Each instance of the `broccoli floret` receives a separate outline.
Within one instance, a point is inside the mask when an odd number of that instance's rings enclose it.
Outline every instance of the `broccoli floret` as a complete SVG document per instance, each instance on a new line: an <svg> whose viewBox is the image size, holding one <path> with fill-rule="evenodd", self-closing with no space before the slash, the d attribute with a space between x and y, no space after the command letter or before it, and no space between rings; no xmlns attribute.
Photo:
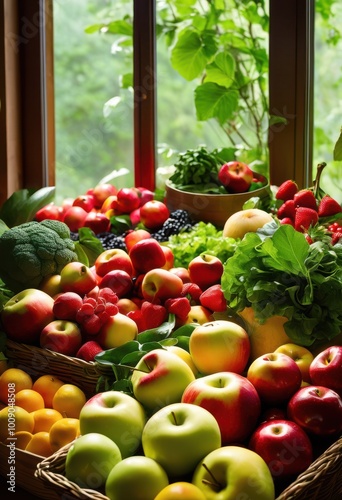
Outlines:
<svg viewBox="0 0 342 500"><path fill-rule="evenodd" d="M62 268L68 263L77 260L77 255L75 251L75 244L70 238L70 231L67 225L59 221L45 220L41 222L34 221L25 223L5 231L0 238L0 277L5 284L11 290L16 293L27 288L39 288L41 282L46 276L54 274L59 274Z"/></svg>

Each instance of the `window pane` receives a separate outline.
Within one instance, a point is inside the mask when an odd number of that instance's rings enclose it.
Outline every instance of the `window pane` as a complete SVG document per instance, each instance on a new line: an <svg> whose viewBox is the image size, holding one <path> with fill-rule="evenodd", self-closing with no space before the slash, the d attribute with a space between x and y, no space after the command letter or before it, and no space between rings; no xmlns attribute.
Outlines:
<svg viewBox="0 0 342 500"><path fill-rule="evenodd" d="M315 42L315 71L314 104L314 147L313 178L315 178L317 164L324 162L328 163L322 174L321 185L324 190L341 202L342 198L342 162L333 161L333 154L334 146L339 136L342 125L342 100L341 96L342 74L342 3L338 1L327 2L322 0L316 0ZM329 7L332 2L331 11Z"/></svg>
<svg viewBox="0 0 342 500"><path fill-rule="evenodd" d="M203 145L210 151L217 148L232 148L237 151L241 160L255 166L255 170L267 175L268 165L267 138L268 116L268 2L238 2L232 0L209 2L166 0L157 0L157 99L159 166L172 165L172 161L177 159L177 153ZM174 156L168 156L172 151Z"/></svg>
<svg viewBox="0 0 342 500"><path fill-rule="evenodd" d="M134 158L133 153L133 95L128 84L122 89L119 75L126 74L126 82L132 75L132 60L131 37L125 37L124 33L117 33L115 28L111 34L107 26L101 30L99 27L116 17L123 18L126 13L132 15L132 1L122 1L118 4L107 0L54 0L54 45L56 152L56 186L57 198L74 197L83 193L115 170L126 168L130 173L112 182L119 187L123 185L133 185ZM123 43L128 43L128 50L121 56L121 48ZM90 26L94 27L90 33L84 31Z"/></svg>

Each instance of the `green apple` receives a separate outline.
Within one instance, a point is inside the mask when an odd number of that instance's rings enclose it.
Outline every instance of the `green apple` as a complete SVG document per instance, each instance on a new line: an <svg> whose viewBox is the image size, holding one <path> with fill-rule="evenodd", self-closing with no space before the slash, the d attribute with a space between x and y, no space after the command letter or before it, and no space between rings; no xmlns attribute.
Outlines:
<svg viewBox="0 0 342 500"><path fill-rule="evenodd" d="M133 392L136 399L141 402L147 410L155 411L169 404L180 402L183 393L188 384L194 380L195 376L188 364L177 355L169 351L162 349L154 349L143 356L138 362L131 377Z"/></svg>
<svg viewBox="0 0 342 500"><path fill-rule="evenodd" d="M105 494L111 500L154 500L158 493L169 484L169 480L167 474L161 466L151 458L138 455L126 458L113 467L108 476L105 486Z"/></svg>
<svg viewBox="0 0 342 500"><path fill-rule="evenodd" d="M66 454L65 467L65 475L67 479L77 484L83 488L98 489L103 487L110 472L114 466L122 460L120 450L116 443L106 436L102 434L94 432L78 437L71 445Z"/></svg>
<svg viewBox="0 0 342 500"><path fill-rule="evenodd" d="M128 394L113 390L109 390L95 395L87 401L81 410L79 417L80 423L80 432L82 435L95 432L100 432L114 441L118 446L121 452L123 458L134 454L140 445L142 432L146 421L145 411L140 403Z"/></svg>
<svg viewBox="0 0 342 500"><path fill-rule="evenodd" d="M250 342L246 330L239 325L231 321L225 320L214 320L197 326L192 332L189 341L189 350L192 358L196 366L201 373L205 375L227 371L241 374L246 367L250 353Z"/></svg>
<svg viewBox="0 0 342 500"><path fill-rule="evenodd" d="M54 302L53 298L45 292L41 290L32 288L28 288L15 295L4 304L1 314L1 318L2 326L8 338L13 341L31 344L35 344L39 342L40 332L47 324L54 320L53 308Z"/></svg>
<svg viewBox="0 0 342 500"><path fill-rule="evenodd" d="M79 294L83 296L89 292L97 285L97 281L94 273L91 268L85 265L80 262L75 261L67 264L63 267L60 273L61 278L60 281L60 286L62 291L65 292L71 291Z"/></svg>
<svg viewBox="0 0 342 500"><path fill-rule="evenodd" d="M174 403L163 408L151 416L145 426L142 435L142 443L144 454L159 463L167 473L169 478L183 477L188 474L192 474L200 460L204 458L207 454L221 446L221 436L219 426L214 416L207 410L199 406L185 403Z"/></svg>
<svg viewBox="0 0 342 500"><path fill-rule="evenodd" d="M235 500L239 498L243 499L264 500L275 500L275 491L273 479L269 469L265 461L256 453L248 449L237 446L224 446L209 453L204 459L200 461L193 475L192 483L201 489L204 493L206 500Z"/></svg>

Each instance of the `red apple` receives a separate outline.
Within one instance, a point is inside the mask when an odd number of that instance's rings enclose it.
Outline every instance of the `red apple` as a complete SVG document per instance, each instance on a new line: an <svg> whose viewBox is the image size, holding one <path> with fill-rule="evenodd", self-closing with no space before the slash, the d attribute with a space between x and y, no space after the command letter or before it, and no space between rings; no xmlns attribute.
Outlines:
<svg viewBox="0 0 342 500"><path fill-rule="evenodd" d="M342 346L338 345L327 347L327 348L315 356L310 365L309 371L312 384L324 386L333 390L339 394L342 399Z"/></svg>
<svg viewBox="0 0 342 500"><path fill-rule="evenodd" d="M244 377L235 373L227 372L219 372L198 378L189 384L185 389L182 396L182 402L198 405L209 411L216 419L219 425L221 435L222 445L237 443L243 443L250 435L256 426L261 410L261 406L260 399L256 390L252 384Z"/></svg>
<svg viewBox="0 0 342 500"><path fill-rule="evenodd" d="M151 233L143 229L135 229L137 230L132 230L127 232L124 239L125 239L125 243L128 253L131 249L138 241L151 238Z"/></svg>
<svg viewBox="0 0 342 500"><path fill-rule="evenodd" d="M137 208L131 212L130 213L129 215L131 223L134 227L138 225L140 222L140 207Z"/></svg>
<svg viewBox="0 0 342 500"><path fill-rule="evenodd" d="M63 267L60 273L61 278L60 285L63 292L71 291L79 294L83 296L92 290L97 284L96 278L94 274L90 268L80 262L76 261L67 264Z"/></svg>
<svg viewBox="0 0 342 500"><path fill-rule="evenodd" d="M144 205L147 201L150 201L154 199L154 192L153 192L146 188L142 187L139 187L137 188L140 194L140 206Z"/></svg>
<svg viewBox="0 0 342 500"><path fill-rule="evenodd" d="M133 266L137 274L144 274L153 269L158 268L162 268L166 262L166 258L163 250L159 242L153 238L146 238L148 239L143 239L134 244L129 253Z"/></svg>
<svg viewBox="0 0 342 500"><path fill-rule="evenodd" d="M87 212L90 212L94 207L95 202L94 201L94 196L90 194L83 194L85 195L80 195L75 198L72 205L74 206L78 206L82 208Z"/></svg>
<svg viewBox="0 0 342 500"><path fill-rule="evenodd" d="M218 173L218 179L229 192L234 193L242 193L248 191L251 184L254 176L253 172L248 165L242 162L236 161L231 161L221 166Z"/></svg>
<svg viewBox="0 0 342 500"><path fill-rule="evenodd" d="M94 211L90 211L87 215L84 220L83 226L86 227L90 228L95 234L99 234L104 232L108 232L110 229L110 221L108 217L103 213Z"/></svg>
<svg viewBox="0 0 342 500"><path fill-rule="evenodd" d="M125 250L117 248L104 250L96 259L94 264L96 273L98 276L102 277L110 271L117 269L123 270L131 276L133 276L133 267L131 259L127 252Z"/></svg>
<svg viewBox="0 0 342 500"><path fill-rule="evenodd" d="M6 334L8 339L17 342L32 344L39 342L40 333L43 328L54 319L53 308L54 302L53 298L42 290L34 289L25 289L14 296L5 303L1 312L1 316L2 326Z"/></svg>
<svg viewBox="0 0 342 500"><path fill-rule="evenodd" d="M167 270L158 268L159 269L152 269L145 274L141 286L142 295L144 299L152 302L157 299L164 301L170 298L180 297L183 284L182 280L177 276Z"/></svg>
<svg viewBox="0 0 342 500"><path fill-rule="evenodd" d="M188 269L180 266L181 267L173 267L168 270L181 278L183 282L183 284L186 283L190 283L191 281Z"/></svg>
<svg viewBox="0 0 342 500"><path fill-rule="evenodd" d="M121 188L117 193L117 203L118 208L122 213L127 214L131 213L134 210L140 207L140 199L138 191L134 188Z"/></svg>
<svg viewBox="0 0 342 500"><path fill-rule="evenodd" d="M75 232L77 232L84 224L84 222L88 212L85 211L82 207L76 206L71 206L65 213L63 218L63 222L69 227L70 231Z"/></svg>
<svg viewBox="0 0 342 500"><path fill-rule="evenodd" d="M109 196L116 195L117 193L117 188L113 185L109 183L100 183L90 190L88 190L86 194L90 194L93 195L95 208L101 208L103 203Z"/></svg>
<svg viewBox="0 0 342 500"><path fill-rule="evenodd" d="M248 448L260 455L267 464L274 479L287 478L295 477L309 467L313 460L313 451L310 438L302 428L294 422L287 420L271 420L260 425L253 433L248 444Z"/></svg>
<svg viewBox="0 0 342 500"><path fill-rule="evenodd" d="M83 301L80 295L74 292L69 292L59 293L54 299L53 312L56 318L62 320L76 321L76 316L78 309L83 305Z"/></svg>
<svg viewBox="0 0 342 500"><path fill-rule="evenodd" d="M41 348L48 349L55 352L69 356L74 356L82 344L82 336L81 331L76 322L65 320L54 320L44 327L40 334L39 344Z"/></svg>
<svg viewBox="0 0 342 500"><path fill-rule="evenodd" d="M110 288L120 298L129 296L133 288L133 281L130 275L126 271L119 269L115 269L110 271L104 275L99 284L99 288Z"/></svg>
<svg viewBox="0 0 342 500"><path fill-rule="evenodd" d="M299 389L291 398L288 403L287 408L288 419L292 420L302 427L307 432L311 435L324 436L339 435L342 430L342 398L334 391L326 387L314 385L309 385Z"/></svg>
<svg viewBox="0 0 342 500"><path fill-rule="evenodd" d="M174 262L174 256L173 252L170 247L169 247L165 245L161 245L163 251L165 255L166 261L165 266L164 264L163 268L169 270L172 268L173 268Z"/></svg>
<svg viewBox="0 0 342 500"><path fill-rule="evenodd" d="M213 255L202 253L191 260L188 266L188 269L191 281L199 286L201 289L203 291L213 285L220 283L221 278L223 273L223 264L219 258Z"/></svg>
<svg viewBox="0 0 342 500"><path fill-rule="evenodd" d="M230 321L224 320L215 320L197 326L192 332L189 341L189 350L193 360L199 372L206 375L221 372L233 372L238 374L242 374L246 367L249 358L250 350L250 344L247 332L239 325Z"/></svg>
<svg viewBox="0 0 342 500"><path fill-rule="evenodd" d="M262 401L269 405L285 404L300 387L302 382L302 377L300 369L294 360L288 355L281 353L269 353L256 358L250 365L247 372L247 378L255 387Z"/></svg>
<svg viewBox="0 0 342 500"><path fill-rule="evenodd" d="M38 210L35 215L35 220L39 222L43 220L49 219L54 220L59 220L61 221L63 217L62 208L52 203L50 203Z"/></svg>
<svg viewBox="0 0 342 500"><path fill-rule="evenodd" d="M162 227L165 221L170 217L170 213L168 208L163 202L156 200L150 200L140 207L140 219L146 228L150 230L155 230Z"/></svg>

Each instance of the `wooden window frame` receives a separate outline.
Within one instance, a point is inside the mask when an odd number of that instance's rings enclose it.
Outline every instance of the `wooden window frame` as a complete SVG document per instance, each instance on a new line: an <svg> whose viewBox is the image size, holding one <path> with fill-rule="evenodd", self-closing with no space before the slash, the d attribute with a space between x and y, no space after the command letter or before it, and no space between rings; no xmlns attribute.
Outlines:
<svg viewBox="0 0 342 500"><path fill-rule="evenodd" d="M24 188L35 189L55 183L55 142L53 74L53 0L0 0L0 205L16 190ZM270 182L277 185L289 178L295 179L301 187L310 184L312 151L313 117L312 87L313 81L313 32L314 0L270 0L270 71L269 78L270 100L270 113L287 118L287 124L273 125L269 128ZM135 183L153 190L155 186L156 152L156 107L155 20L155 0L134 0L134 135Z"/></svg>

